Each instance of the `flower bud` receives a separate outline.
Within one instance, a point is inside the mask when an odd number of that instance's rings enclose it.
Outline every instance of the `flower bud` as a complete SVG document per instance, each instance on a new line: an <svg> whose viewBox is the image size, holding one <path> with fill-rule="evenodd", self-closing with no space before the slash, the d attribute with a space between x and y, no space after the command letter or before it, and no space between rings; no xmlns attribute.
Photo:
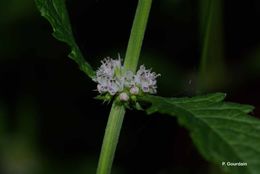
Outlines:
<svg viewBox="0 0 260 174"><path fill-rule="evenodd" d="M140 94L139 93L139 88L135 86L134 86L130 88L130 93L134 95Z"/></svg>
<svg viewBox="0 0 260 174"><path fill-rule="evenodd" d="M129 97L127 93L123 92L121 93L120 93L119 97L120 101L124 101L125 102L129 100Z"/></svg>

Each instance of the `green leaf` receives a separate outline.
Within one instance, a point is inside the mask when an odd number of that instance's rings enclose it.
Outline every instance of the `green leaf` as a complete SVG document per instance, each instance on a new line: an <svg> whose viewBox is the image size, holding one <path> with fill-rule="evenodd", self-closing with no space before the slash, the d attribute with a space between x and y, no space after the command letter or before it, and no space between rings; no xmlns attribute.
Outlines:
<svg viewBox="0 0 260 174"><path fill-rule="evenodd" d="M190 98L167 98L156 96L146 96L139 99L153 104L146 110L149 113L159 112L163 114L168 114L172 116L176 116L180 124L187 128L190 132L191 138L201 154L208 160L216 164L226 171L236 174L260 174L260 120L247 114L253 110L253 106L234 103L224 102L225 94L221 93L216 93L203 96L199 96ZM247 167L232 167L224 165L222 167L222 162L243 162L247 163Z"/></svg>
<svg viewBox="0 0 260 174"><path fill-rule="evenodd" d="M53 35L56 39L61 41L64 42L69 45L71 49L71 54L70 52L69 57L77 63L82 71L88 75L91 79L94 75L94 72L92 68L85 60L80 50L75 41L71 27L68 14L66 7L65 0L35 0L36 5L41 13L41 15L47 19L50 23L52 25L53 31Z"/></svg>

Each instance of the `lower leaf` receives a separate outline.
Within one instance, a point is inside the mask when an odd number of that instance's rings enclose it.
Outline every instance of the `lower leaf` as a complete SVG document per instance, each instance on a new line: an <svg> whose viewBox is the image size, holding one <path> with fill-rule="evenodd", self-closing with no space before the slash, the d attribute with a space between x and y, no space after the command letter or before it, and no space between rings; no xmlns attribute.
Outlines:
<svg viewBox="0 0 260 174"><path fill-rule="evenodd" d="M260 173L260 120L247 114L253 110L253 106L234 103L224 102L225 94L219 93L189 98L167 98L155 96L145 96L139 99L152 104L146 111L150 114L156 112L176 116L180 124L187 128L190 132L191 138L198 149L205 159L214 163L219 166L224 170L236 174L256 174Z"/></svg>

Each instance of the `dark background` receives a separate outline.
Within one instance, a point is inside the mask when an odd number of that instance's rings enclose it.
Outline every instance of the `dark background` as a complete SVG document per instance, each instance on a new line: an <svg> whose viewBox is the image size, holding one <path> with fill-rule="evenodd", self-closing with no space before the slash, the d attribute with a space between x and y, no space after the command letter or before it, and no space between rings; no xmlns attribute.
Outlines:
<svg viewBox="0 0 260 174"><path fill-rule="evenodd" d="M95 84L81 72L73 61L67 58L70 49L64 44L54 39L51 35L52 30L48 22L40 16L32 0L12 0L6 1L0 0L0 132L0 158L1 166L0 173L8 174L53 173L73 173L77 174L90 173L95 173L101 144L110 106L94 99L97 94ZM227 99L234 102L251 104L256 107L253 115L259 118L260 108L259 98L260 57L260 29L258 25L260 16L260 1L256 0L221 1L215 0L213 20L211 24L208 60L201 82L198 78L200 74L200 59L202 52L206 21L209 8L208 1L204 0L154 0L139 64L144 64L162 75L158 81L158 95L177 97L195 95L197 90L202 93L219 91L228 93ZM158 174L179 173L222 173L215 165L209 164L200 156L192 143L188 132L178 125L175 118L164 115L156 115L146 116L143 112L129 111L126 115L116 155L112 173L123 173L127 174L140 173ZM101 0L75 1L69 0L67 4L75 37L87 61L96 69L100 64L100 60L108 56L117 58L118 52L123 58L126 49L136 6L138 0Z"/></svg>

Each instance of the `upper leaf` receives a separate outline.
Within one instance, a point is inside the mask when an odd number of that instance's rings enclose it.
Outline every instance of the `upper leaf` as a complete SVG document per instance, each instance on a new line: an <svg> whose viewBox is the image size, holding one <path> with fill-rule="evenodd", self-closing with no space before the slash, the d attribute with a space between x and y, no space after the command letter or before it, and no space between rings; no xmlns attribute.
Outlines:
<svg viewBox="0 0 260 174"><path fill-rule="evenodd" d="M56 39L66 43L71 47L71 52L68 56L75 61L79 66L81 70L87 74L90 78L93 78L94 74L94 72L92 68L85 60L80 50L75 41L71 27L66 7L65 0L35 0L35 2L42 16L46 18L50 23L52 25L53 31L53 35Z"/></svg>
<svg viewBox="0 0 260 174"><path fill-rule="evenodd" d="M221 93L216 93L203 96L199 96L190 98L166 98L155 96L146 96L141 98L141 100L152 103L151 107L146 111L149 113L160 112L160 113L172 115L177 117L180 124L187 128L190 132L193 141L202 155L208 160L215 163L228 172L236 174L256 174L260 173L260 122L258 119L246 114L253 110L252 106L234 103L224 102L225 94ZM222 162L243 162L247 163L247 167L230 167L221 165Z"/></svg>

